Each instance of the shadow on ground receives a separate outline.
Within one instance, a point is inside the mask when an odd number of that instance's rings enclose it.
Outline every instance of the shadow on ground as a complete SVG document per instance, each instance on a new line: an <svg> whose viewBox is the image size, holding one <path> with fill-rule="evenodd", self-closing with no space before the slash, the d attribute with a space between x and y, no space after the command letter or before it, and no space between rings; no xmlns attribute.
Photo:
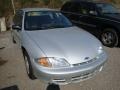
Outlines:
<svg viewBox="0 0 120 90"><path fill-rule="evenodd" d="M0 56L0 66L1 66L7 63L9 61L5 60L3 60Z"/></svg>
<svg viewBox="0 0 120 90"><path fill-rule="evenodd" d="M6 47L0 47L0 50L4 49Z"/></svg>
<svg viewBox="0 0 120 90"><path fill-rule="evenodd" d="M60 89L59 85L52 84L48 85L48 86L46 90L60 90Z"/></svg>
<svg viewBox="0 0 120 90"><path fill-rule="evenodd" d="M17 85L13 85L15 86L12 86L1 89L0 90L19 90Z"/></svg>

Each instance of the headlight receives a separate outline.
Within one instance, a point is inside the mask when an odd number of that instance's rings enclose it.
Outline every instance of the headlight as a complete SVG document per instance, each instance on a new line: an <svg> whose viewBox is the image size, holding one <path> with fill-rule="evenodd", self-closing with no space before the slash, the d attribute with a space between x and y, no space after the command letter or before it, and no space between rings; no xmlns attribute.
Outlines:
<svg viewBox="0 0 120 90"><path fill-rule="evenodd" d="M98 56L97 54L96 59L99 59L101 56L103 52L104 51L102 46L101 45L98 49Z"/></svg>
<svg viewBox="0 0 120 90"><path fill-rule="evenodd" d="M40 65L45 67L54 68L67 67L71 65L63 58L59 58L49 57L51 58L45 57L43 57L36 60L36 62Z"/></svg>
<svg viewBox="0 0 120 90"><path fill-rule="evenodd" d="M103 47L101 45L98 49L98 54L102 54L103 52Z"/></svg>

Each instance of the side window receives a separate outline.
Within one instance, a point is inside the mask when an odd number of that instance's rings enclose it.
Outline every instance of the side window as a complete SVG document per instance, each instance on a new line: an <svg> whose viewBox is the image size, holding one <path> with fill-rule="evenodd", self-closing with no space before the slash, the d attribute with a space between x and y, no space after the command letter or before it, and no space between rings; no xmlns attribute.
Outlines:
<svg viewBox="0 0 120 90"><path fill-rule="evenodd" d="M21 28L22 24L22 17L23 19L22 14L23 13L17 12L14 17L13 20L14 25L20 26Z"/></svg>
<svg viewBox="0 0 120 90"><path fill-rule="evenodd" d="M94 5L88 4L83 4L79 5L79 10L78 10L80 14L82 14L86 15L90 14L90 11L95 11Z"/></svg>
<svg viewBox="0 0 120 90"><path fill-rule="evenodd" d="M87 15L89 11L89 10L88 6L84 4L80 4L79 9L79 13L82 14Z"/></svg>
<svg viewBox="0 0 120 90"><path fill-rule="evenodd" d="M78 13L80 8L79 9L80 5L79 3L73 3L71 6L71 12L76 13Z"/></svg>
<svg viewBox="0 0 120 90"><path fill-rule="evenodd" d="M69 12L71 7L71 3L69 2L68 2L64 5L63 6L61 10L64 11L68 11Z"/></svg>

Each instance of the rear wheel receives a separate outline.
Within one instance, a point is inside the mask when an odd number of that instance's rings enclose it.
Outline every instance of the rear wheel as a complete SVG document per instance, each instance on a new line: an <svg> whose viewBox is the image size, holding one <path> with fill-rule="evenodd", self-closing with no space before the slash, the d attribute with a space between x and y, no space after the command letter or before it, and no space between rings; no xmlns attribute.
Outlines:
<svg viewBox="0 0 120 90"><path fill-rule="evenodd" d="M110 47L114 47L118 45L118 40L119 42L118 38L119 40L118 34L115 29L110 28L106 28L108 29L105 29L101 35L101 40L103 44L104 45Z"/></svg>
<svg viewBox="0 0 120 90"><path fill-rule="evenodd" d="M23 53L25 64L27 73L30 79L32 79L32 80L36 79L36 78L33 73L33 70L31 65L30 58L26 51L23 51Z"/></svg>

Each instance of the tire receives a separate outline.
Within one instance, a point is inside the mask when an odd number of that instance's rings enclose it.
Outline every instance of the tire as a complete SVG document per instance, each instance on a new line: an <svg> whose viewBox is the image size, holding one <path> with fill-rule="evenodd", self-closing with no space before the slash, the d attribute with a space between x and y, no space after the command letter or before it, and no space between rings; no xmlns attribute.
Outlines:
<svg viewBox="0 0 120 90"><path fill-rule="evenodd" d="M104 30L101 35L101 40L104 46L110 47L114 47L118 46L119 39L118 34L116 30L111 28L108 28Z"/></svg>
<svg viewBox="0 0 120 90"><path fill-rule="evenodd" d="M32 80L36 79L36 78L33 73L32 64L31 66L30 58L26 51L23 51L23 53L25 64L27 73L30 79Z"/></svg>

